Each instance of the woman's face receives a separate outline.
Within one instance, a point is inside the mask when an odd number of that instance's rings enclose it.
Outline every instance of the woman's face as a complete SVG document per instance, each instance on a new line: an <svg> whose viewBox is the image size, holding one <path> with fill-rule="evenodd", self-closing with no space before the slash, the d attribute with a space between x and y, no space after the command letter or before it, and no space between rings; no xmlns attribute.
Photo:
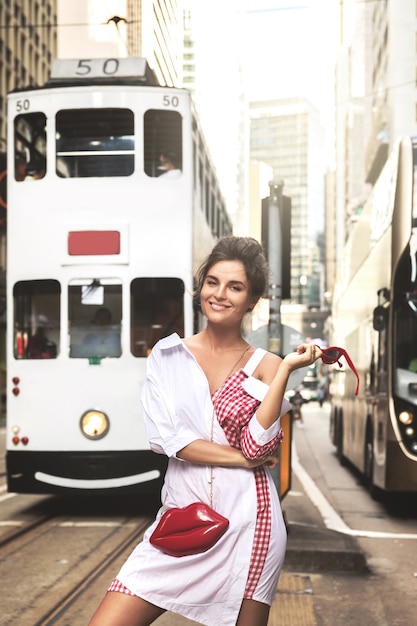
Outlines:
<svg viewBox="0 0 417 626"><path fill-rule="evenodd" d="M200 294L201 305L202 311L209 321L216 323L235 323L239 325L245 313L255 305L256 301L251 294L251 287L249 283L243 263L239 261L234 260L232 261L219 261L210 267L204 280Z"/></svg>

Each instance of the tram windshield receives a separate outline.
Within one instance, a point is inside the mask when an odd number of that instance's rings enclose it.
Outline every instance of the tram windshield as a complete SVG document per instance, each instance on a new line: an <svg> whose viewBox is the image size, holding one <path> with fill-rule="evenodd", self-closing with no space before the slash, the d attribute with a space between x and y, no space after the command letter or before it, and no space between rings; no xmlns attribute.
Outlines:
<svg viewBox="0 0 417 626"><path fill-rule="evenodd" d="M69 286L68 299L69 306L68 315L69 341L69 354L71 358L86 358L99 360L108 357L121 357L122 286L121 282L115 280L91 279L93 280L72 281Z"/></svg>
<svg viewBox="0 0 417 626"><path fill-rule="evenodd" d="M394 303L394 330L393 335L394 339L393 350L394 356L393 360L394 366L394 391L397 396L412 403L417 405L417 282L415 273L417 258L415 253L411 253L408 247L399 264L396 274L396 279Z"/></svg>

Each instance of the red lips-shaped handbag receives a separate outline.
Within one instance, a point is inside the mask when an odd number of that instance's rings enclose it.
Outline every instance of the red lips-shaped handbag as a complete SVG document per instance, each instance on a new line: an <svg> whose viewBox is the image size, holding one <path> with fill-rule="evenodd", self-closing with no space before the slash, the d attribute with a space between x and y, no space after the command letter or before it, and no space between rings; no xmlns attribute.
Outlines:
<svg viewBox="0 0 417 626"><path fill-rule="evenodd" d="M218 513L205 503L195 502L183 508L175 508L167 510L162 516L150 539L150 543L170 556L178 557L196 554L206 551L214 545L226 531L229 525L229 520Z"/></svg>

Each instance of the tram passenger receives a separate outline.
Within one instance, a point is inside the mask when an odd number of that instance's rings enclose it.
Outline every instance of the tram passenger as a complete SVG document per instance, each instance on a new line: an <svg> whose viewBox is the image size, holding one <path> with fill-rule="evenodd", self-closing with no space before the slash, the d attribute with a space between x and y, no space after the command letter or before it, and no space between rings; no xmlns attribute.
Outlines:
<svg viewBox="0 0 417 626"><path fill-rule="evenodd" d="M158 169L164 172L158 177L160 178L164 177L169 178L178 178L182 172L180 166L179 160L175 152L169 151L165 151L160 154L159 159L159 164Z"/></svg>
<svg viewBox="0 0 417 626"><path fill-rule="evenodd" d="M168 455L169 462L162 491L163 505L161 510L185 506L196 501L211 503L214 509L229 520L229 527L219 541L206 551L186 556L171 556L153 546L149 540L159 521L159 515L121 569L90 622L90 626L144 626L152 623L168 609L207 626L266 626L286 548L286 532L277 492L268 469L277 466L276 450L282 438L279 417L290 408L283 395L292 370L311 365L321 355L320 349L312 344L303 344L284 359L248 344L241 333L242 320L265 292L268 284L268 271L260 244L255 239L230 236L219 241L197 274L197 290L202 311L208 323L202 332L183 340L175 333L159 341L149 357L142 402L151 447L155 452Z"/></svg>
<svg viewBox="0 0 417 626"><path fill-rule="evenodd" d="M27 358L34 359L43 359L56 358L57 354L57 345L47 337L45 326L39 325L36 331L29 339L26 354Z"/></svg>
<svg viewBox="0 0 417 626"><path fill-rule="evenodd" d="M84 337L83 344L83 350L89 356L120 356L120 333L115 330L112 325L112 313L108 308L103 307L96 310L92 323L96 328L90 332Z"/></svg>

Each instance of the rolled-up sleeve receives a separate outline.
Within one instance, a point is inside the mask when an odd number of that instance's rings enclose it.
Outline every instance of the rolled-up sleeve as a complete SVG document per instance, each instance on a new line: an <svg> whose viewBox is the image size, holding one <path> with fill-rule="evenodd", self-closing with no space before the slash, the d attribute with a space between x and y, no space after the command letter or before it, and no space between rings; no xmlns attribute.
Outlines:
<svg viewBox="0 0 417 626"><path fill-rule="evenodd" d="M267 429L263 428L257 418L256 411L253 415L246 426L242 429L240 443L242 451L246 458L253 460L265 458L267 456L274 453L283 440L284 434L280 424L280 417L289 411L290 406L289 402L284 398L279 413L279 418ZM243 386L249 394L250 393L260 401L262 401L268 387L256 379L251 378L244 381Z"/></svg>
<svg viewBox="0 0 417 626"><path fill-rule="evenodd" d="M148 360L147 367L147 374L142 393L141 400L150 447L154 452L167 455L169 457L175 456L177 452L200 437L186 425L182 421L176 413L172 404L169 399L164 387L163 379L159 370L158 363L160 356L152 353Z"/></svg>
<svg viewBox="0 0 417 626"><path fill-rule="evenodd" d="M283 440L283 431L280 425L280 420L276 421L269 429L264 429L259 423L255 414L251 419L248 425L242 430L241 437L241 441L242 451L246 458L253 459L261 459L269 455L274 453Z"/></svg>

